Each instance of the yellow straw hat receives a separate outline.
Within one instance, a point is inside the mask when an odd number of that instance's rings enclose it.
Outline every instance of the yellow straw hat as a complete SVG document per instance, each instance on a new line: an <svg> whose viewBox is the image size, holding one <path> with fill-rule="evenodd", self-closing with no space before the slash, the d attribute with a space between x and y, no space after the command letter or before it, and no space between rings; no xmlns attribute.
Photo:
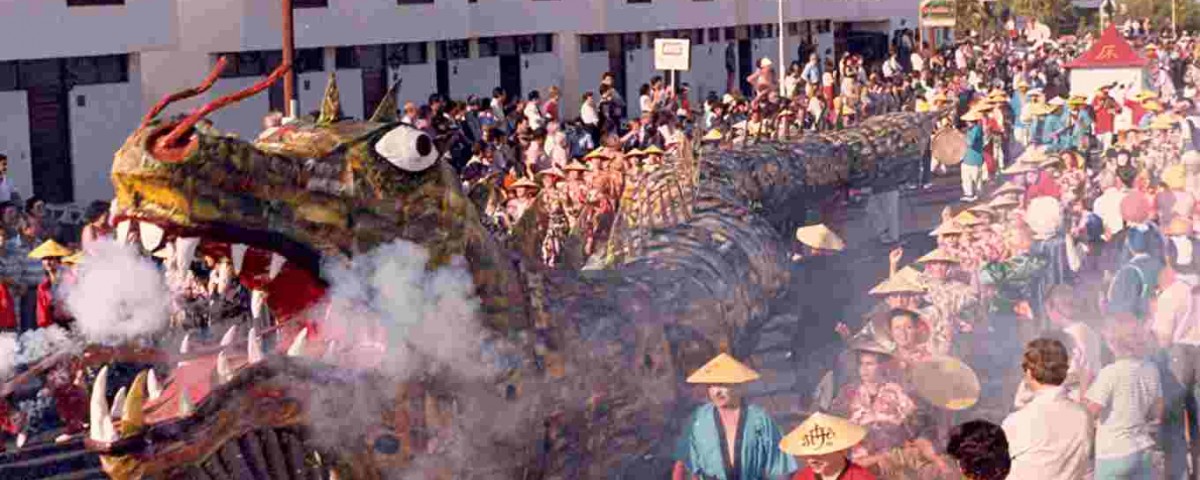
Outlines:
<svg viewBox="0 0 1200 480"><path fill-rule="evenodd" d="M785 453L796 456L812 456L821 455L848 450L862 441L867 436L867 429L842 418L818 412L812 415L784 437L781 441L779 447Z"/></svg>
<svg viewBox="0 0 1200 480"><path fill-rule="evenodd" d="M544 177L549 176L556 177L560 179L565 178L565 175L563 171L557 167L553 167L541 171L536 174L537 177Z"/></svg>
<svg viewBox="0 0 1200 480"><path fill-rule="evenodd" d="M1186 183L1186 171L1183 164L1174 164L1165 168L1160 175L1162 182L1168 189L1175 190L1180 190L1184 188Z"/></svg>
<svg viewBox="0 0 1200 480"><path fill-rule="evenodd" d="M960 225L966 227L971 227L985 222L970 211L968 210L964 210L954 217L953 220Z"/></svg>
<svg viewBox="0 0 1200 480"><path fill-rule="evenodd" d="M1143 90L1135 95L1134 99L1140 102L1145 102L1145 101L1157 98L1157 94L1155 92L1147 90Z"/></svg>
<svg viewBox="0 0 1200 480"><path fill-rule="evenodd" d="M642 150L643 155L661 155L665 153L665 152L655 145L652 145Z"/></svg>
<svg viewBox="0 0 1200 480"><path fill-rule="evenodd" d="M967 365L958 359L950 357L940 357L913 365L911 372L911 380L917 392L920 396L934 405L953 411L963 410L974 406L980 397L980 382L975 372Z"/></svg>
<svg viewBox="0 0 1200 480"><path fill-rule="evenodd" d="M523 178L513 183L510 187L512 189L522 188L526 188L541 189L540 185L526 178Z"/></svg>
<svg viewBox="0 0 1200 480"><path fill-rule="evenodd" d="M796 237L798 241L812 248L825 250L842 251L845 247L845 243L836 233L823 224L799 227L796 232Z"/></svg>
<svg viewBox="0 0 1200 480"><path fill-rule="evenodd" d="M1028 163L1022 162L1015 162L1014 164L1003 170L1001 173L1007 175L1019 174L1028 172L1035 171L1037 166Z"/></svg>
<svg viewBox="0 0 1200 480"><path fill-rule="evenodd" d="M1017 160L1017 163L1021 163L1031 165L1038 165L1045 161L1048 157L1044 147L1034 146L1026 149Z"/></svg>
<svg viewBox="0 0 1200 480"><path fill-rule="evenodd" d="M645 154L642 150L635 148L628 151L623 155L628 158L637 157L645 155Z"/></svg>
<svg viewBox="0 0 1200 480"><path fill-rule="evenodd" d="M585 159L589 159L593 158L602 157L604 156L603 152L603 148L597 148L584 156Z"/></svg>
<svg viewBox="0 0 1200 480"><path fill-rule="evenodd" d="M909 293L924 293L926 289L920 285L903 275L898 274L889 277L872 289L868 294L877 295L883 295Z"/></svg>
<svg viewBox="0 0 1200 480"><path fill-rule="evenodd" d="M702 138L702 140L707 141L720 141L723 137L722 133L716 129L710 129Z"/></svg>
<svg viewBox="0 0 1200 480"><path fill-rule="evenodd" d="M993 89L989 94L987 100L993 103L1004 103L1008 102L1008 95L1002 90L997 89Z"/></svg>
<svg viewBox="0 0 1200 480"><path fill-rule="evenodd" d="M972 109L961 117L961 120L966 121L977 121L983 119L983 110L979 109Z"/></svg>
<svg viewBox="0 0 1200 480"><path fill-rule="evenodd" d="M959 260L955 258L940 248L937 248L916 260L916 263L920 264L934 262L959 263Z"/></svg>
<svg viewBox="0 0 1200 480"><path fill-rule="evenodd" d="M1078 95L1072 95L1067 102L1068 105L1073 106L1082 106L1087 104L1087 101L1085 97Z"/></svg>
<svg viewBox="0 0 1200 480"><path fill-rule="evenodd" d="M34 259L53 258L58 257L58 258L70 256L73 252L68 248L63 246L52 239L44 242L28 254L29 258Z"/></svg>
<svg viewBox="0 0 1200 480"><path fill-rule="evenodd" d="M988 206L994 209L1003 209L1015 207L1021 203L1019 201L1010 197L1005 196L1003 197L998 197L989 202Z"/></svg>
<svg viewBox="0 0 1200 480"><path fill-rule="evenodd" d="M997 196L1011 194L1018 194L1024 192L1024 188L1014 183L1010 182L1007 182L995 190L992 194Z"/></svg>
<svg viewBox="0 0 1200 480"><path fill-rule="evenodd" d="M925 113L930 111L930 107L929 103L919 98L916 102L915 109L916 113Z"/></svg>
<svg viewBox="0 0 1200 480"><path fill-rule="evenodd" d="M1162 106L1157 100L1149 99L1144 101L1142 106L1145 110L1157 112L1162 110Z"/></svg>
<svg viewBox="0 0 1200 480"><path fill-rule="evenodd" d="M590 171L588 167L580 163L576 162L572 162L566 166L564 170L569 172L570 171L578 171L585 172Z"/></svg>
<svg viewBox="0 0 1200 480"><path fill-rule="evenodd" d="M952 235L957 234L961 234L965 232L961 225L951 220L943 223L930 232L930 236Z"/></svg>
<svg viewBox="0 0 1200 480"><path fill-rule="evenodd" d="M1155 117L1148 126L1149 129L1156 130L1169 130L1174 128L1178 122L1178 120L1174 115L1162 114Z"/></svg>
<svg viewBox="0 0 1200 480"><path fill-rule="evenodd" d="M760 378L759 374L726 353L721 353L694 372L686 379L686 383L697 384L740 384L750 382Z"/></svg>

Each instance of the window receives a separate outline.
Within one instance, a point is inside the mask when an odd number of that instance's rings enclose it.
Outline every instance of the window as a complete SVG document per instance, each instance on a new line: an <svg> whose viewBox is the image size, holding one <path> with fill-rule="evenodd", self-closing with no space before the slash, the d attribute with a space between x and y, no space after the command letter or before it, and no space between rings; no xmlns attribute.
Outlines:
<svg viewBox="0 0 1200 480"><path fill-rule="evenodd" d="M328 0L292 0L292 9L315 8L328 8Z"/></svg>
<svg viewBox="0 0 1200 480"><path fill-rule="evenodd" d="M397 0L397 4L400 5L426 4L433 4L435 0Z"/></svg>
<svg viewBox="0 0 1200 480"><path fill-rule="evenodd" d="M217 54L226 56L230 59L228 65L221 76L225 78L262 76L267 75L282 63L282 52L277 50L269 51L248 51ZM311 48L309 49L296 49L293 60L293 73L307 73L324 71L324 60L322 48Z"/></svg>
<svg viewBox="0 0 1200 480"><path fill-rule="evenodd" d="M17 90L19 87L18 63L14 61L5 61L0 63L0 91Z"/></svg>
<svg viewBox="0 0 1200 480"><path fill-rule="evenodd" d="M829 33L832 28L831 21L827 20L816 21L816 29L818 34L822 34Z"/></svg>
<svg viewBox="0 0 1200 480"><path fill-rule="evenodd" d="M737 32L736 27L725 27L724 32L724 39L727 41L732 41L737 39Z"/></svg>
<svg viewBox="0 0 1200 480"><path fill-rule="evenodd" d="M799 35L799 23L793 22L787 24L787 34L790 36L794 36Z"/></svg>
<svg viewBox="0 0 1200 480"><path fill-rule="evenodd" d="M641 37L640 33L627 33L622 35L622 42L625 50L634 50L642 48Z"/></svg>
<svg viewBox="0 0 1200 480"><path fill-rule="evenodd" d="M489 37L487 38L480 38L477 40L478 48L478 56L481 58L497 56L499 51L498 44L498 40L494 37Z"/></svg>
<svg viewBox="0 0 1200 480"><path fill-rule="evenodd" d="M708 31L708 41L713 42L719 42L721 39L721 28L709 28Z"/></svg>
<svg viewBox="0 0 1200 480"><path fill-rule="evenodd" d="M602 52L607 51L607 47L606 36L602 34L597 34L595 35L583 35L580 39L580 47L581 53L598 52Z"/></svg>
<svg viewBox="0 0 1200 480"><path fill-rule="evenodd" d="M324 56L322 48L311 48L309 49L299 49L295 51L293 68L296 73L320 72L324 71ZM268 72L274 69L280 62L277 61L268 63Z"/></svg>
<svg viewBox="0 0 1200 480"><path fill-rule="evenodd" d="M468 40L451 40L449 41L438 41L436 45L438 58L440 60L449 60L469 58L469 44Z"/></svg>
<svg viewBox="0 0 1200 480"><path fill-rule="evenodd" d="M705 29L699 28L694 30L691 36L693 46L694 45L701 45L705 43Z"/></svg>
<svg viewBox="0 0 1200 480"><path fill-rule="evenodd" d="M627 3L632 4L650 4L652 0L627 0Z"/></svg>
<svg viewBox="0 0 1200 480"><path fill-rule="evenodd" d="M409 65L424 64L428 62L428 50L425 42L413 42L409 43L391 44L386 46L386 59L387 65L394 68L403 65Z"/></svg>
<svg viewBox="0 0 1200 480"><path fill-rule="evenodd" d="M534 35L523 35L515 37L517 46L520 53L524 54L539 53L548 53L553 51L553 34L536 34Z"/></svg>
<svg viewBox="0 0 1200 480"><path fill-rule="evenodd" d="M126 4L124 0L67 0L67 7L92 6L117 6Z"/></svg>
<svg viewBox="0 0 1200 480"><path fill-rule="evenodd" d="M382 69L384 65L383 56L383 51L384 47L381 45L368 45L364 46L360 46L338 47L335 52L335 69L370 69L375 70Z"/></svg>
<svg viewBox="0 0 1200 480"><path fill-rule="evenodd" d="M128 55L114 55L83 57L76 57L65 59L68 82L73 85L84 85L104 83L123 83L128 82Z"/></svg>

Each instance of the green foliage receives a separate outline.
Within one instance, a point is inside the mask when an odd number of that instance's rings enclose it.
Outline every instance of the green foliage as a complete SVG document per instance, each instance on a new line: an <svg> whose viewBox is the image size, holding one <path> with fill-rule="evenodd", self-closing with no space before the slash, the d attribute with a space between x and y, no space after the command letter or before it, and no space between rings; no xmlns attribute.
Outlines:
<svg viewBox="0 0 1200 480"><path fill-rule="evenodd" d="M1127 18L1150 18L1155 28L1168 27L1171 21L1172 0L1124 0L1118 3L1124 6L1126 10L1118 16L1118 21L1122 22ZM1196 31L1200 24L1200 6L1192 0L1174 0L1179 31L1187 30Z"/></svg>

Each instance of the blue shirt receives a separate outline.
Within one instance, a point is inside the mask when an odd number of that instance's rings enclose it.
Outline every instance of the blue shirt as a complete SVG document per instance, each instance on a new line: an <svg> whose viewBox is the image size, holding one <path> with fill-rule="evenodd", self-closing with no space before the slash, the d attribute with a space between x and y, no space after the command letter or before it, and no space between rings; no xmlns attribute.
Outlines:
<svg viewBox="0 0 1200 480"><path fill-rule="evenodd" d="M984 163L983 148L984 150L984 135L982 126L977 122L966 131L966 138L967 148L963 156L962 163L966 165L975 166L982 166Z"/></svg>
<svg viewBox="0 0 1200 480"><path fill-rule="evenodd" d="M726 459L725 438L716 407L709 402L696 409L689 419L676 446L674 459L683 463L689 473L722 480L732 480L730 473L737 472L737 480L763 480L772 479L794 472L798 467L794 459L778 448L783 435L766 412L754 405L744 405L739 421L740 432L736 435L738 458Z"/></svg>

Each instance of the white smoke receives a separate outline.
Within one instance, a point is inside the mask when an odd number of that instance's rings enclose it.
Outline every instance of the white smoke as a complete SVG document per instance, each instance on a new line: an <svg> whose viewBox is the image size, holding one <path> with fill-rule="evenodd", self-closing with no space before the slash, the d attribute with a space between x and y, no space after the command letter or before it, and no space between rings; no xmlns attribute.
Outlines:
<svg viewBox="0 0 1200 480"><path fill-rule="evenodd" d="M81 264L74 284L63 284L62 290L67 308L75 319L78 330L90 342L110 344L120 343L161 331L168 323L169 295L162 275L152 262L139 255L133 248L110 241L90 245L88 254Z"/></svg>
<svg viewBox="0 0 1200 480"><path fill-rule="evenodd" d="M19 364L17 362L19 346L16 334L12 333L0 333L0 381L7 380L14 372Z"/></svg>
<svg viewBox="0 0 1200 480"><path fill-rule="evenodd" d="M30 330L21 334L18 340L20 346L16 360L18 365L34 363L48 356L61 353L70 354L75 354L81 351L83 345L66 330L57 325L53 325L49 327Z"/></svg>

